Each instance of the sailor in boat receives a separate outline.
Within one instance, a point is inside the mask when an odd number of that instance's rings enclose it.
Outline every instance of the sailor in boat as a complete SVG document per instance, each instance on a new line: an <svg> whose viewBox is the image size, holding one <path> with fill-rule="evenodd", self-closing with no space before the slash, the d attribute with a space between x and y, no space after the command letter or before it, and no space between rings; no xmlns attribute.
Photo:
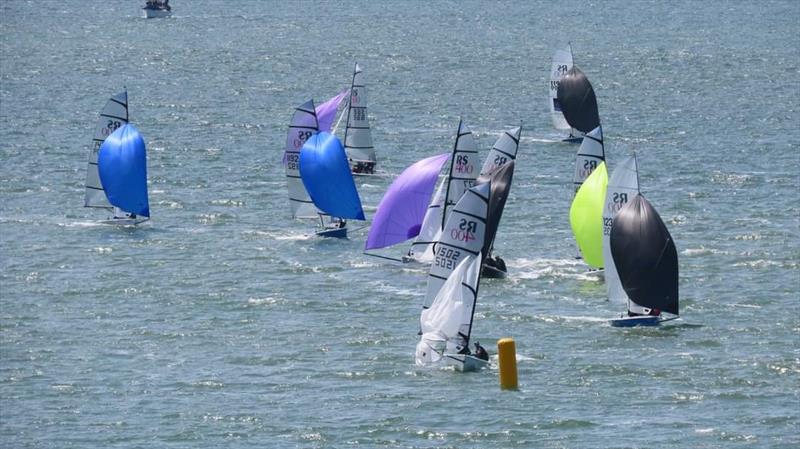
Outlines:
<svg viewBox="0 0 800 449"><path fill-rule="evenodd" d="M374 163L367 161L355 161L355 164L353 165L352 172L356 174L370 174L374 173ZM349 160L352 162L354 161L351 159Z"/></svg>
<svg viewBox="0 0 800 449"><path fill-rule="evenodd" d="M481 346L479 342L475 341L474 346L475 348L473 356L477 358L486 361L488 361L489 357L488 353L483 346Z"/></svg>
<svg viewBox="0 0 800 449"><path fill-rule="evenodd" d="M121 209L115 206L114 210L114 214L113 218L114 220L123 219L133 219L137 218L136 214L126 212Z"/></svg>
<svg viewBox="0 0 800 449"><path fill-rule="evenodd" d="M489 256L484 260L484 264L503 272L507 272L507 268L505 263L503 259L499 256Z"/></svg>
<svg viewBox="0 0 800 449"><path fill-rule="evenodd" d="M651 309L643 308L643 312L646 312L644 313L639 313L628 310L627 315L628 313L628 317L645 316L660 316L662 312L658 309L654 309L656 308Z"/></svg>

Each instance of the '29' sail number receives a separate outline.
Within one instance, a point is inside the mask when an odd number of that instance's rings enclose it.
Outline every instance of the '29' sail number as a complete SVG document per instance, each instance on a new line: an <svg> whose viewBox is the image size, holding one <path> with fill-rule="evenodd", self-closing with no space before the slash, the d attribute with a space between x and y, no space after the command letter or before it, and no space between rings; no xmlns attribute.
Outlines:
<svg viewBox="0 0 800 449"><path fill-rule="evenodd" d="M435 266L450 270L454 269L459 259L461 252L457 250L451 248L443 247L439 247L434 260Z"/></svg>

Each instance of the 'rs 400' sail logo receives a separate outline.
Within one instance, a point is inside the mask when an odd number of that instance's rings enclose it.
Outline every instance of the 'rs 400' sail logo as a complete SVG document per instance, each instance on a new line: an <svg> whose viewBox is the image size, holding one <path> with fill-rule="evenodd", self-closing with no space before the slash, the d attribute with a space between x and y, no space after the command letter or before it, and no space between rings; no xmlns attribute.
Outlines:
<svg viewBox="0 0 800 449"><path fill-rule="evenodd" d="M628 202L628 194L624 192L614 192L612 196L612 201L607 204L608 211L615 214Z"/></svg>
<svg viewBox="0 0 800 449"><path fill-rule="evenodd" d="M462 218L459 223L458 228L452 229L450 233L453 240L467 242L471 241L476 239L475 234L477 230L477 222L465 219Z"/></svg>

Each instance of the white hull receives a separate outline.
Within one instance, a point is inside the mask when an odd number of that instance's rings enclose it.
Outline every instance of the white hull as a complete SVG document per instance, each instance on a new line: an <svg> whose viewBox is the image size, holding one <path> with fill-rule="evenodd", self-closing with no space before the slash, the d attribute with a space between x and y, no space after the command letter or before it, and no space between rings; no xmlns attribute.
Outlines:
<svg viewBox="0 0 800 449"><path fill-rule="evenodd" d="M143 9L143 18L165 18L171 16L171 11L164 10Z"/></svg>
<svg viewBox="0 0 800 449"><path fill-rule="evenodd" d="M444 358L448 366L453 366L457 371L464 372L468 372L477 371L487 366L488 365L488 361L477 358L471 355L455 354L444 354Z"/></svg>

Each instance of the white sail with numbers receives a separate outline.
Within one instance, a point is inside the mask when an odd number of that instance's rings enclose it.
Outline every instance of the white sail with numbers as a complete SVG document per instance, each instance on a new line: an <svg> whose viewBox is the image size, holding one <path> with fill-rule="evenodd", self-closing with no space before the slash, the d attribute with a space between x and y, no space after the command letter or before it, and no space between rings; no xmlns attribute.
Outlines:
<svg viewBox="0 0 800 449"><path fill-rule="evenodd" d="M602 213L603 221L603 257L605 273L605 281L609 300L624 303L629 300L624 290L612 256L610 245L610 234L614 218L619 210L635 197L639 193L638 170L635 154L622 161L613 171L607 184L606 197Z"/></svg>
<svg viewBox="0 0 800 449"><path fill-rule="evenodd" d="M452 210L437 240L433 245L433 260L429 273L424 308L429 307L444 283L462 260L471 255L475 256L479 254L484 244L486 229L487 216L489 209L490 181L470 188L461 198Z"/></svg>
<svg viewBox="0 0 800 449"><path fill-rule="evenodd" d="M99 117L94 133L92 145L88 158L87 174L85 186L85 207L113 208L107 198L99 177L97 161L99 150L105 139L117 129L129 122L127 90L111 97L100 112Z"/></svg>
<svg viewBox="0 0 800 449"><path fill-rule="evenodd" d="M557 97L558 86L561 79L573 65L573 58L571 44L567 44L565 48L556 50L553 56L549 84L549 98L550 96L549 106L551 117L554 128L561 130L570 130L572 129L566 120L562 112Z"/></svg>
<svg viewBox="0 0 800 449"><path fill-rule="evenodd" d="M364 81L363 71L359 65L355 63L352 83L349 95L347 118L344 140L344 147L351 165L365 164L372 169L377 159L375 154L367 112L367 92Z"/></svg>
<svg viewBox="0 0 800 449"><path fill-rule="evenodd" d="M300 151L307 140L318 131L318 121L313 100L309 100L296 108L290 123L287 138L284 161L292 218L318 218L318 212L307 192L302 181L299 170Z"/></svg>
<svg viewBox="0 0 800 449"><path fill-rule="evenodd" d="M480 176L487 176L499 167L510 161L515 160L518 150L521 131L521 126L504 132L497 140L489 152L481 170Z"/></svg>

